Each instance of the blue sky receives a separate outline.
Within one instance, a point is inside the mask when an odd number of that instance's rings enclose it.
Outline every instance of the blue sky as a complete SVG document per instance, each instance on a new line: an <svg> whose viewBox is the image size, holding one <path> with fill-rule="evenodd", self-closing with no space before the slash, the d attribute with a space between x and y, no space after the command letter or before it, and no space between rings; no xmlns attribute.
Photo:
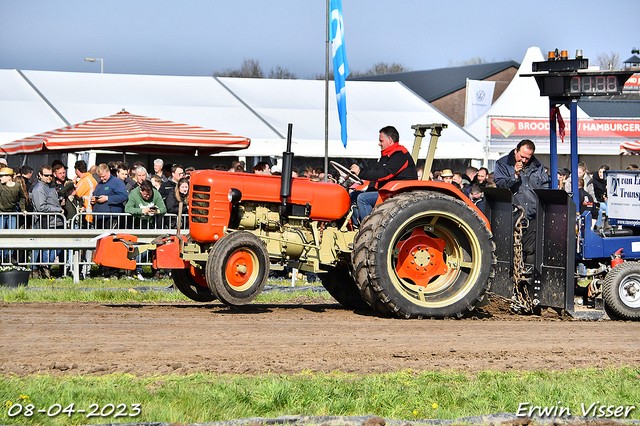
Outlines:
<svg viewBox="0 0 640 426"><path fill-rule="evenodd" d="M239 67L244 59L257 59L266 73L275 66L285 67L302 79L324 72L326 1L322 0L234 0L230 1L208 0L130 0L126 1L60 0L0 0L0 69L100 72L100 64L83 61L85 57L104 58L105 73L180 75L210 75L215 71ZM544 52L557 48L568 50L571 58L579 48L594 62L598 53L617 52L622 60L629 58L633 47L640 47L638 24L640 4L637 0L548 0L526 1L502 0L489 1L371 0L342 0L347 54L351 70L363 71L378 61L398 62L414 70L443 68L478 56L488 61L521 60L529 46L539 46Z"/></svg>

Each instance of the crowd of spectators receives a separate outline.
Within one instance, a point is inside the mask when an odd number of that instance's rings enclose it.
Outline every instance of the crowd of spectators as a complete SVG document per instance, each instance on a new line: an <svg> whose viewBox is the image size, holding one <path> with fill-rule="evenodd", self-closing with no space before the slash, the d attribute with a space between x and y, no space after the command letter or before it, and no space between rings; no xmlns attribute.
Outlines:
<svg viewBox="0 0 640 426"><path fill-rule="evenodd" d="M166 213L177 215L182 204L182 215L188 215L189 180L182 165L176 164L165 167L161 159L154 160L153 173L148 173L143 163L137 162L131 166L122 162L108 162L88 168L84 160L76 161L72 175L62 162L56 160L51 164L41 165L35 177L31 167L9 168L5 159L0 159L0 227L13 229L24 228L42 229L69 228L119 229L126 228L168 228L177 226L177 218L171 215L165 218ZM30 255L4 250L2 254L2 263L31 263L33 277L51 277L50 265L60 258L61 250L34 250ZM162 271L154 271L154 278L162 278ZM102 271L113 276L113 271ZM187 168L188 173L195 169Z"/></svg>

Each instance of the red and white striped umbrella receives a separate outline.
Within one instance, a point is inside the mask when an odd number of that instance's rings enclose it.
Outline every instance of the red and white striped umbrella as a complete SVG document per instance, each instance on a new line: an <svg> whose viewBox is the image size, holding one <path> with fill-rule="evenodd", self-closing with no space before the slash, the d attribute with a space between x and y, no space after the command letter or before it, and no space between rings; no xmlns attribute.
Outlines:
<svg viewBox="0 0 640 426"><path fill-rule="evenodd" d="M620 155L629 155L640 154L640 141L628 141L630 142L625 142L620 145Z"/></svg>
<svg viewBox="0 0 640 426"><path fill-rule="evenodd" d="M123 110L117 114L72 125L1 145L0 152L7 154L31 153L44 150L61 151L72 151L92 149L110 149L163 154L172 154L193 155L197 152L202 155L206 155L228 150L244 149L250 145L250 139L245 137L185 124L155 118L133 115Z"/></svg>

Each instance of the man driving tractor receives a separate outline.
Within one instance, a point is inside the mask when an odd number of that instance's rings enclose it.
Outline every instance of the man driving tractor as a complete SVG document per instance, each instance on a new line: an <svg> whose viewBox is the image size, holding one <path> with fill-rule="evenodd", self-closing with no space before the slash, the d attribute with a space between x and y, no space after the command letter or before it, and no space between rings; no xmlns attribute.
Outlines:
<svg viewBox="0 0 640 426"><path fill-rule="evenodd" d="M371 181L365 191L356 191L351 194L352 202L355 201L357 205L357 214L359 222L370 213L375 205L378 198L378 190L389 182L399 180L418 180L416 167L411 155L405 147L399 144L399 134L396 128L392 126L386 126L379 130L379 145L381 149L381 159L370 169L362 168L354 163L349 169L363 180Z"/></svg>

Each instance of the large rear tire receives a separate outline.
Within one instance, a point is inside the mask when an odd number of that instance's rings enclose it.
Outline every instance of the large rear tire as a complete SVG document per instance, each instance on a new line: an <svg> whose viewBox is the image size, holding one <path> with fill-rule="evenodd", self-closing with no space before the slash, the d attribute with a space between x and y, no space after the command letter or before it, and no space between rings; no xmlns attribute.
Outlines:
<svg viewBox="0 0 640 426"><path fill-rule="evenodd" d="M603 297L608 308L619 318L629 320L635 320L640 319L640 263L633 261L626 261L618 265L608 272L605 278L603 286Z"/></svg>
<svg viewBox="0 0 640 426"><path fill-rule="evenodd" d="M206 266L207 283L212 292L216 294L221 302L235 306L249 303L254 300L264 287L267 281L269 270L269 256L265 245L257 236L245 231L238 231L224 236L214 244L209 254Z"/></svg>
<svg viewBox="0 0 640 426"><path fill-rule="evenodd" d="M205 278L195 270L185 269L172 269L172 277L176 288L187 297L192 300L200 302L210 302L216 300L217 296L211 292L210 288L207 286Z"/></svg>
<svg viewBox="0 0 640 426"><path fill-rule="evenodd" d="M369 310L370 306L364 301L347 265L340 265L338 266L325 266L327 273L319 273L318 275L324 287L335 300L346 308L353 310Z"/></svg>
<svg viewBox="0 0 640 426"><path fill-rule="evenodd" d="M463 201L441 193L422 191L414 191L400 194L387 200L372 212L371 219L356 237L355 247L367 246L367 281L363 282L361 272L357 277L361 291L369 284L377 294L378 299L390 311L402 318L436 318L459 317L474 309L477 303L483 300L493 275L494 247L491 234L481 216Z"/></svg>
<svg viewBox="0 0 640 426"><path fill-rule="evenodd" d="M375 312L386 317L391 314L388 307L380 299L380 295L374 290L373 285L369 279L368 271L369 263L369 243L377 231L377 225L381 217L390 207L390 203L384 203L375 207L372 212L363 219L358 233L354 239L354 249L351 255L353 270L353 276L363 298Z"/></svg>

